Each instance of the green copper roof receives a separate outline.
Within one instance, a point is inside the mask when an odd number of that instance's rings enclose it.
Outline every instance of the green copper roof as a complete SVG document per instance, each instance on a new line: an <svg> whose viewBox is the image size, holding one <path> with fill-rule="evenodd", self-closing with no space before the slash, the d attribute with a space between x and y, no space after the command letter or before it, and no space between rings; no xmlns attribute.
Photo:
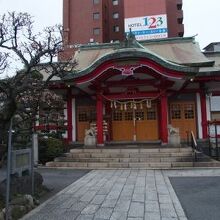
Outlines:
<svg viewBox="0 0 220 220"><path fill-rule="evenodd" d="M138 58L145 58L154 61L164 67L171 70L188 73L195 73L199 70L197 69L198 68L181 65L168 61L157 55L149 51L145 48L120 48L122 49L117 49L111 52L105 54L94 61L91 65L84 69L80 70L75 70L74 72L70 73L64 77L64 80L66 80L83 76L90 73L103 63L110 60L130 60Z"/></svg>
<svg viewBox="0 0 220 220"><path fill-rule="evenodd" d="M214 65L214 61L208 60L201 51L198 45L195 41L194 37L182 38L172 38L153 40L138 42L132 33L127 35L125 40L121 42L117 42L101 44L83 45L78 49L80 50L76 52L74 58L77 63L77 65L72 73L68 73L62 78L65 80L76 78L87 75L93 71L99 66L104 63L111 60L115 61L136 60L139 58L143 58L151 60L155 62L165 68L169 70L177 71L183 73L187 73L187 75L193 75L197 73L200 67L210 67Z"/></svg>

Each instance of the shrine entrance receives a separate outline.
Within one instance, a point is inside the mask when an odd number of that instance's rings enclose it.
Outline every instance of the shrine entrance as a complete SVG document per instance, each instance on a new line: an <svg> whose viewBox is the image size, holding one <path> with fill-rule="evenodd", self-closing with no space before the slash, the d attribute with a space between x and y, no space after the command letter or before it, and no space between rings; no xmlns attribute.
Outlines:
<svg viewBox="0 0 220 220"><path fill-rule="evenodd" d="M174 102L170 103L170 121L173 127L179 128L181 140L187 140L187 132L193 131L193 132L197 137L196 119L196 115L195 102L188 102L185 101L181 102Z"/></svg>
<svg viewBox="0 0 220 220"><path fill-rule="evenodd" d="M157 104L158 103L154 102L148 106L143 103L133 102L135 103L131 103L124 108L122 105L112 111L112 137L113 141L153 141L159 139L158 124L158 119Z"/></svg>

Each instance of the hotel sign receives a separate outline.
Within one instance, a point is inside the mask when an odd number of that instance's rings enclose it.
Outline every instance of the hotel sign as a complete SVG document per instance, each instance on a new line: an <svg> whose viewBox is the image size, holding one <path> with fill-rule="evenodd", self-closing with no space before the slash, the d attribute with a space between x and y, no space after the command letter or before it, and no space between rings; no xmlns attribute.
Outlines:
<svg viewBox="0 0 220 220"><path fill-rule="evenodd" d="M125 21L125 32L128 33L130 32L130 29L135 36L137 40L141 40L156 39L164 38L168 37L167 18L166 14L162 14L160 15L156 15L140 17L126 18Z"/></svg>

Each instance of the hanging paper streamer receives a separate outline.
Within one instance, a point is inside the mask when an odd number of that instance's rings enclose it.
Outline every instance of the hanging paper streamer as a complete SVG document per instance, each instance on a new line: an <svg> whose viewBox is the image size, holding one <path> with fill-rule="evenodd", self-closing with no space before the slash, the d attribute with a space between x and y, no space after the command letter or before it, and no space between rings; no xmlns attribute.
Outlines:
<svg viewBox="0 0 220 220"><path fill-rule="evenodd" d="M113 108L113 102L111 100L111 104L110 107Z"/></svg>
<svg viewBox="0 0 220 220"><path fill-rule="evenodd" d="M121 112L123 109L123 104L121 102L120 107Z"/></svg>
<svg viewBox="0 0 220 220"><path fill-rule="evenodd" d="M148 99L146 102L146 106L147 108L151 108L151 100Z"/></svg>

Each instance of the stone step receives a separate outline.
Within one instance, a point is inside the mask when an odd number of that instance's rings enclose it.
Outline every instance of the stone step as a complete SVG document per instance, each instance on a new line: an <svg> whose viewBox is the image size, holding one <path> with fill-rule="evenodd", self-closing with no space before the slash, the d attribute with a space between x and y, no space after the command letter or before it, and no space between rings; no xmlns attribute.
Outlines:
<svg viewBox="0 0 220 220"><path fill-rule="evenodd" d="M114 152L106 153L107 152L99 153L92 153L84 152L82 153L71 153L65 154L66 157L75 158L160 158L165 157L163 158L172 157L188 157L192 156L192 152L178 152L170 153L166 152L150 153L124 153L126 152L120 153L112 153Z"/></svg>
<svg viewBox="0 0 220 220"><path fill-rule="evenodd" d="M138 157L120 158L116 158L118 157L112 158L85 158L79 158L63 157L59 157L54 159L55 162L119 162L128 162L126 163L133 162L172 162L189 162L193 160L191 156L181 156L179 157L161 157L163 158L158 157L154 158L150 157Z"/></svg>
<svg viewBox="0 0 220 220"><path fill-rule="evenodd" d="M220 163L210 162L170 162L172 163L166 162L162 162L156 163L150 162L152 163L143 162L133 163L119 162L121 163L113 162L105 163L85 162L49 162L45 165L48 167L64 167L68 168L69 167L73 168L88 169L97 169L116 168L133 168L152 169L173 169L187 167L220 167Z"/></svg>
<svg viewBox="0 0 220 220"><path fill-rule="evenodd" d="M189 147L184 147L180 148L135 148L119 148L115 149L107 148L78 148L72 149L71 148L70 153L157 153L161 152L168 153L188 152L190 152L193 150Z"/></svg>

